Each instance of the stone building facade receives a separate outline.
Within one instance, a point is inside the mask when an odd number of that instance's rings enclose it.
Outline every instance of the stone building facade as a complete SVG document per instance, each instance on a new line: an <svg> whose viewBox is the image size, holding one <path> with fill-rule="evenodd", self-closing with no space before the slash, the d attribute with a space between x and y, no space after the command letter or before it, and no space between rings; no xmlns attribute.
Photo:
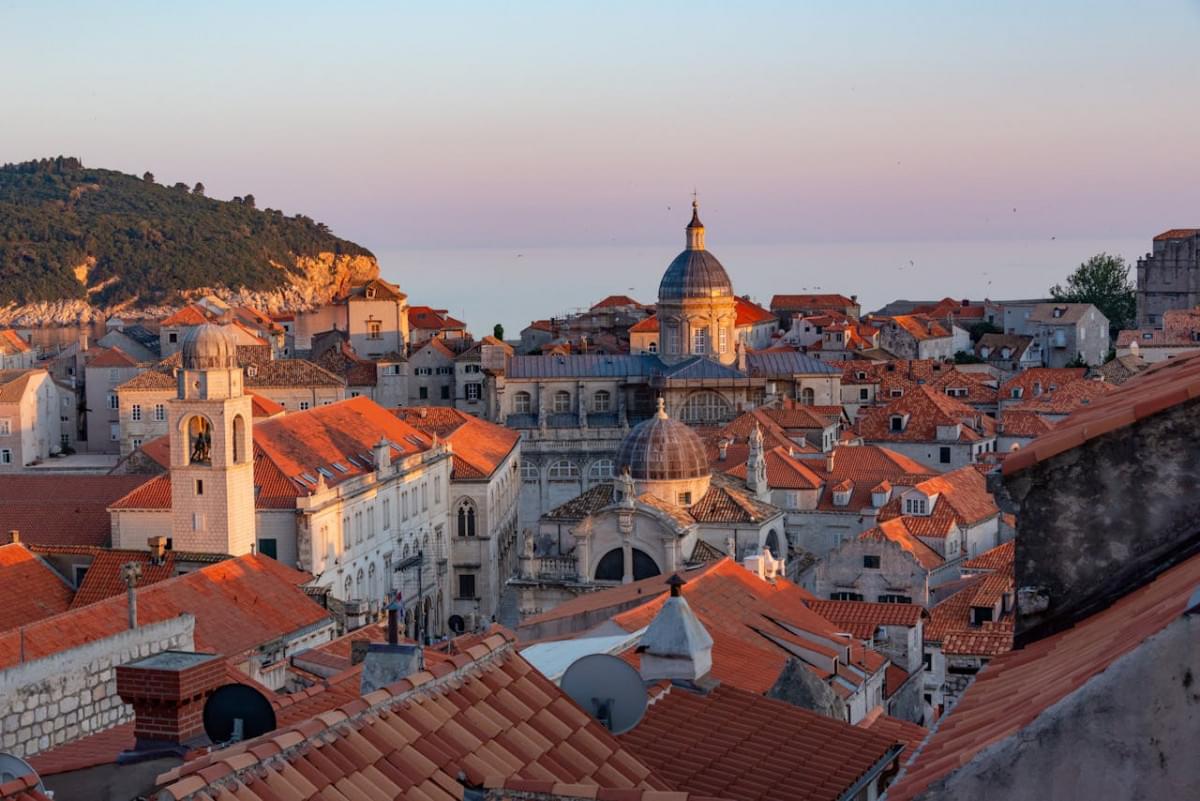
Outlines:
<svg viewBox="0 0 1200 801"><path fill-rule="evenodd" d="M1161 326L1164 313L1170 310L1192 308L1200 304L1200 228L1170 229L1154 237L1151 252L1137 261L1136 281L1137 328L1155 328Z"/></svg>

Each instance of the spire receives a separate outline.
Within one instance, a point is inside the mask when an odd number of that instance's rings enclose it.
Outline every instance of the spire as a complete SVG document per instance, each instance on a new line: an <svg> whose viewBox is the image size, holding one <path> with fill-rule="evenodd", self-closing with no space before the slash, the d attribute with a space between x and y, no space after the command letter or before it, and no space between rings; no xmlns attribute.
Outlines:
<svg viewBox="0 0 1200 801"><path fill-rule="evenodd" d="M656 417L659 419L667 419L668 417L665 408L665 399L660 395L657 399L657 406Z"/></svg>
<svg viewBox="0 0 1200 801"><path fill-rule="evenodd" d="M637 650L641 657L640 670L645 681L654 681L662 679L693 682L711 672L713 640L680 592L685 581L675 573L668 582L671 593L642 636Z"/></svg>
<svg viewBox="0 0 1200 801"><path fill-rule="evenodd" d="M692 218L686 229L687 250L705 250L705 228L698 215L698 198L694 191L692 204L693 212Z"/></svg>

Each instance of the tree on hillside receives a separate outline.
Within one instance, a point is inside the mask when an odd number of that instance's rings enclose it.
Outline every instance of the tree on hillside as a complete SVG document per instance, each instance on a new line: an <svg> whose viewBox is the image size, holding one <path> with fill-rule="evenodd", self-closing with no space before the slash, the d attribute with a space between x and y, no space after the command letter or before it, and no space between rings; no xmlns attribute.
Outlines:
<svg viewBox="0 0 1200 801"><path fill-rule="evenodd" d="M197 182L192 189L192 193L199 196L205 196L205 188L202 182Z"/></svg>
<svg viewBox="0 0 1200 801"><path fill-rule="evenodd" d="M242 201L243 205L247 206L250 208L256 208L256 202L254 197L251 193L244 196Z"/></svg>
<svg viewBox="0 0 1200 801"><path fill-rule="evenodd" d="M1057 284L1049 289L1054 301L1077 303L1092 303L1108 318L1112 334L1132 325L1136 315L1136 299L1135 288L1129 276L1130 267L1123 257L1100 253L1083 263L1068 277L1065 285Z"/></svg>
<svg viewBox="0 0 1200 801"><path fill-rule="evenodd" d="M494 325L493 331L493 335L496 339L503 340L504 336L504 327L498 323Z"/></svg>
<svg viewBox="0 0 1200 801"><path fill-rule="evenodd" d="M142 177L143 181L148 184L152 184L156 181L152 172L146 171Z"/></svg>

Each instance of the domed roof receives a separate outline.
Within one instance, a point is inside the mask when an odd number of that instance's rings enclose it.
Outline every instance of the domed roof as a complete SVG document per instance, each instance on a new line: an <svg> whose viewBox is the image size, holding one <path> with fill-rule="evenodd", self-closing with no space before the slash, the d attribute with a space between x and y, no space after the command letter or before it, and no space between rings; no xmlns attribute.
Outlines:
<svg viewBox="0 0 1200 801"><path fill-rule="evenodd" d="M204 324L192 328L184 338L181 348L182 365L184 369L195 370L232 368L237 366L236 356L237 342L227 326Z"/></svg>
<svg viewBox="0 0 1200 801"><path fill-rule="evenodd" d="M645 481L664 481L706 478L711 472L703 443L698 434L685 424L672 420L666 415L661 397L657 414L634 427L620 444L616 459L616 470L619 475L627 469L634 480Z"/></svg>
<svg viewBox="0 0 1200 801"><path fill-rule="evenodd" d="M671 262L660 283L658 300L665 301L733 296L732 282L719 260L705 249L705 229L698 216L698 204L693 200L693 216L686 230L686 249Z"/></svg>
<svg viewBox="0 0 1200 801"><path fill-rule="evenodd" d="M663 301L733 296L733 289L729 276L717 258L706 250L683 250L671 263L660 282L659 301Z"/></svg>

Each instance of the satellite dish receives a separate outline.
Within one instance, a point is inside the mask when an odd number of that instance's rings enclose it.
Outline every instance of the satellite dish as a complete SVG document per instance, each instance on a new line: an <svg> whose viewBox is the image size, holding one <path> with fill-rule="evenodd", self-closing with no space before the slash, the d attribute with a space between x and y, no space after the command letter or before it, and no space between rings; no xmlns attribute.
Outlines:
<svg viewBox="0 0 1200 801"><path fill-rule="evenodd" d="M45 789L40 778L30 764L18 756L0 751L0 786L16 779L32 775L37 779L36 790L44 794Z"/></svg>
<svg viewBox="0 0 1200 801"><path fill-rule="evenodd" d="M456 614L449 617L447 623L450 630L456 634L461 634L465 632L466 628L466 624L464 618Z"/></svg>
<svg viewBox="0 0 1200 801"><path fill-rule="evenodd" d="M267 698L254 688L244 684L232 683L218 688L205 703L203 714L204 730L213 744L233 742L256 737L273 731L277 726L274 710Z"/></svg>
<svg viewBox="0 0 1200 801"><path fill-rule="evenodd" d="M572 663L564 673L560 681L560 688L585 710L602 723L614 734L622 734L632 729L642 720L647 704L647 696L643 680L637 670L616 656L601 653L583 656Z"/></svg>

